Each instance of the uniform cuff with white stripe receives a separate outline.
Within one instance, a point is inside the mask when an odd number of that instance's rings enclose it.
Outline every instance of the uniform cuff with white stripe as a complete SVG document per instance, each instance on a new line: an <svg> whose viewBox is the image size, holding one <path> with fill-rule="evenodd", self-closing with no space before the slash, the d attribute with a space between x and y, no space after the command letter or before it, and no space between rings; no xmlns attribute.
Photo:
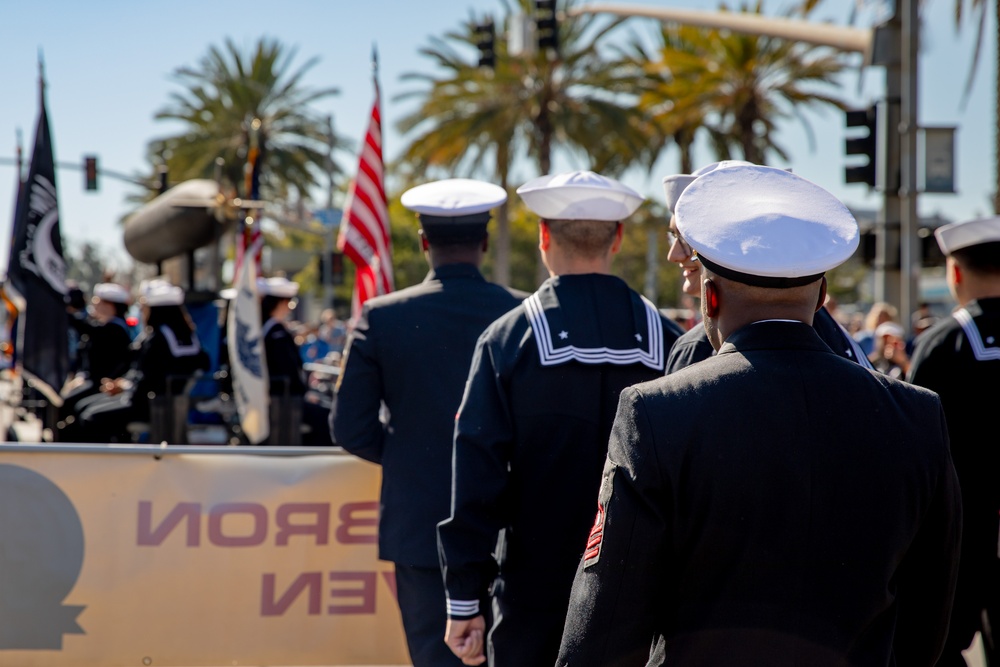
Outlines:
<svg viewBox="0 0 1000 667"><path fill-rule="evenodd" d="M480 615L480 604L479 600L453 600L446 597L447 612L448 618L461 619L470 619Z"/></svg>

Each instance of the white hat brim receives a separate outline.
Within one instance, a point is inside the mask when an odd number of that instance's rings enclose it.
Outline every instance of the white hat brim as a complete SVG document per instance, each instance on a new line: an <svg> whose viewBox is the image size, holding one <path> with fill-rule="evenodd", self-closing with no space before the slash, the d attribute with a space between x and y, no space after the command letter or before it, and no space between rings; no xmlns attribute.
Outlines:
<svg viewBox="0 0 1000 667"><path fill-rule="evenodd" d="M582 220L621 221L632 215L646 199L627 186L615 180L585 171L578 171L540 177L532 180L518 188L517 192L529 209L542 218L552 220Z"/></svg>
<svg viewBox="0 0 1000 667"><path fill-rule="evenodd" d="M685 189L677 204L676 223L683 238L700 256L731 271L768 278L801 278L823 273L841 264L852 256L861 241L857 222L844 204L823 188L783 169L753 165L718 169L699 177Z"/></svg>
<svg viewBox="0 0 1000 667"><path fill-rule="evenodd" d="M406 208L420 214L442 217L458 217L487 212L507 201L507 194L504 189L496 185L472 179L455 178L436 181L416 186L404 192L401 198L401 204Z"/></svg>
<svg viewBox="0 0 1000 667"><path fill-rule="evenodd" d="M677 202L686 187L699 177L717 169L741 165L753 165L749 162L738 160L724 160L711 163L702 167L690 174L683 174L671 175L663 178L663 185L666 198L666 207L672 215L675 211Z"/></svg>
<svg viewBox="0 0 1000 667"><path fill-rule="evenodd" d="M940 248L945 255L949 255L956 250L985 243L1000 242L1000 216L972 221L945 225L935 230L935 236Z"/></svg>

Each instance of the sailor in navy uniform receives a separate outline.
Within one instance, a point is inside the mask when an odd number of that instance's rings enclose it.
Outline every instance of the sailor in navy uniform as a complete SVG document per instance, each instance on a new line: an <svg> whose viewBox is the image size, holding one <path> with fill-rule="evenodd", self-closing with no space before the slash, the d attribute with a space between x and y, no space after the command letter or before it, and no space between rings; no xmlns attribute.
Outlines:
<svg viewBox="0 0 1000 667"><path fill-rule="evenodd" d="M456 425L453 461L454 472L451 516L438 526L448 603L448 644L470 665L484 656L485 608L492 596L493 625L487 640L490 665L551 666L555 659L574 570L586 544L615 406L622 388L662 375L667 351L678 334L654 305L611 274L611 262L621 243L623 222L641 205L643 198L625 185L591 172L581 171L541 177L525 184L516 191L540 220L540 250L551 276L524 303L495 322L478 341Z"/></svg>
<svg viewBox="0 0 1000 667"><path fill-rule="evenodd" d="M920 335L906 377L911 382L939 393L947 417L952 452L962 488L964 519L960 571L948 641L939 665L965 665L961 652L971 644L977 631L981 632L988 665L1000 664L1000 655L996 643L1000 636L1000 565L998 558L998 524L1000 520L1000 452L994 420L1000 397L1000 217L943 226L934 231L939 245L946 258L946 274L951 293L959 305L951 315Z"/></svg>
<svg viewBox="0 0 1000 667"><path fill-rule="evenodd" d="M684 189L699 176L719 168L750 163L745 161L729 160L709 164L693 173L667 176L663 180L667 210L671 214L668 259L682 267L682 292L693 297L700 297L700 266L697 256L678 234L673 214L678 200ZM813 320L813 327L834 352L867 368L872 368L871 363L853 338L824 306L817 311ZM671 349L668 357L666 371L669 374L713 355L715 351L708 339L705 329L699 324L682 335Z"/></svg>
<svg viewBox="0 0 1000 667"><path fill-rule="evenodd" d="M79 428L82 434L80 440L86 442L126 442L131 439L126 427L131 422L147 422L150 418L150 398L165 395L177 389L168 385L169 380L193 376L196 372L208 370L210 358L202 348L193 324L184 305L184 290L160 278L143 282L140 288L143 311L144 329L132 344L131 363L126 373L103 384L99 394L82 399L77 405Z"/></svg>
<svg viewBox="0 0 1000 667"><path fill-rule="evenodd" d="M125 319L131 299L129 291L123 286L113 283L99 283L93 287L90 314L83 310L69 309L70 326L79 334L78 357L79 370L63 389L63 404L59 409L58 439L72 438L74 415L77 403L85 397L98 394L103 380L118 378L126 373L132 359L130 348L132 339Z"/></svg>
<svg viewBox="0 0 1000 667"><path fill-rule="evenodd" d="M955 583L961 525L961 501L941 402L934 393L859 366L833 353L809 323L826 296L824 273L851 257L859 242L858 226L846 207L819 186L781 169L743 164L700 175L681 195L676 210L678 231L702 261L702 312L715 356L661 378L623 390L614 424L593 527L573 585L558 666L697 665L840 666L933 665L943 646Z"/></svg>
<svg viewBox="0 0 1000 667"><path fill-rule="evenodd" d="M319 396L309 390L308 380L299 346L285 324L297 305L298 284L282 276L258 278L256 284L258 294L261 299L261 336L263 340L269 380L269 391L271 396L287 395L292 400L301 402L302 423L305 427L301 444L308 446L332 446L329 431L329 406L323 404ZM288 442L277 442L272 428L272 434L262 445L288 445Z"/></svg>
<svg viewBox="0 0 1000 667"><path fill-rule="evenodd" d="M351 334L331 416L334 441L346 450L383 467L379 520L379 558L395 563L397 595L411 660L415 667L462 664L443 641L446 623L444 590L438 559L436 525L449 516L451 496L451 464L454 424L477 339L494 320L519 304L528 295L486 281L479 269L487 245L490 210L506 201L508 193L500 186L469 179L448 179L419 185L404 192L400 203L419 215L421 244L432 269L422 283L367 301ZM388 413L385 422L379 419L382 404Z"/></svg>

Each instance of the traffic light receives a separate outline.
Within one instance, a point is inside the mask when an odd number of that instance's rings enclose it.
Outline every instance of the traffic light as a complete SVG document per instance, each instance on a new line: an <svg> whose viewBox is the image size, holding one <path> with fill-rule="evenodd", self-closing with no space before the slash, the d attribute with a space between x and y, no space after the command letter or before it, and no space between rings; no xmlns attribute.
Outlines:
<svg viewBox="0 0 1000 667"><path fill-rule="evenodd" d="M558 25L556 13L556 0L535 0L535 24L538 49L544 53L548 48L557 53L559 49L558 34Z"/></svg>
<svg viewBox="0 0 1000 667"><path fill-rule="evenodd" d="M321 283L337 286L344 284L344 272L343 253L332 251L329 256L330 264L328 273L327 261L323 254L318 255L318 267Z"/></svg>
<svg viewBox="0 0 1000 667"><path fill-rule="evenodd" d="M343 253L339 252L333 252L331 255L331 281L333 285L343 285L344 281L344 274Z"/></svg>
<svg viewBox="0 0 1000 667"><path fill-rule="evenodd" d="M474 31L476 44L479 50L479 55L478 66L494 69L496 64L495 55L495 26L491 17L483 23L474 25Z"/></svg>
<svg viewBox="0 0 1000 667"><path fill-rule="evenodd" d="M97 156L84 156L85 191L94 191L98 190L98 175Z"/></svg>
<svg viewBox="0 0 1000 667"><path fill-rule="evenodd" d="M845 183L865 183L874 188L877 180L877 166L876 159L878 142L877 129L877 105L872 105L866 109L845 110L846 128L866 128L867 133L845 138L845 152L846 156L862 155L867 157L867 163L845 166Z"/></svg>
<svg viewBox="0 0 1000 667"><path fill-rule="evenodd" d="M921 253L922 265L926 267L943 266L946 264L945 257L934 235L934 229L926 227L920 227L917 232L921 248Z"/></svg>

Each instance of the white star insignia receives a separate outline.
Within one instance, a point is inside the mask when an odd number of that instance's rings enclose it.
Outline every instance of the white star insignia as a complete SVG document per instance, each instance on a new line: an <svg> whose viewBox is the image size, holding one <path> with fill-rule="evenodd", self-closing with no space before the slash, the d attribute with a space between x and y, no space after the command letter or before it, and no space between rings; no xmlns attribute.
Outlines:
<svg viewBox="0 0 1000 667"><path fill-rule="evenodd" d="M638 342L642 342L642 338L641 334L637 333L636 332L635 337Z"/></svg>
<svg viewBox="0 0 1000 667"><path fill-rule="evenodd" d="M564 340L568 338L569 334L565 331L561 331L558 335L561 340Z"/></svg>

